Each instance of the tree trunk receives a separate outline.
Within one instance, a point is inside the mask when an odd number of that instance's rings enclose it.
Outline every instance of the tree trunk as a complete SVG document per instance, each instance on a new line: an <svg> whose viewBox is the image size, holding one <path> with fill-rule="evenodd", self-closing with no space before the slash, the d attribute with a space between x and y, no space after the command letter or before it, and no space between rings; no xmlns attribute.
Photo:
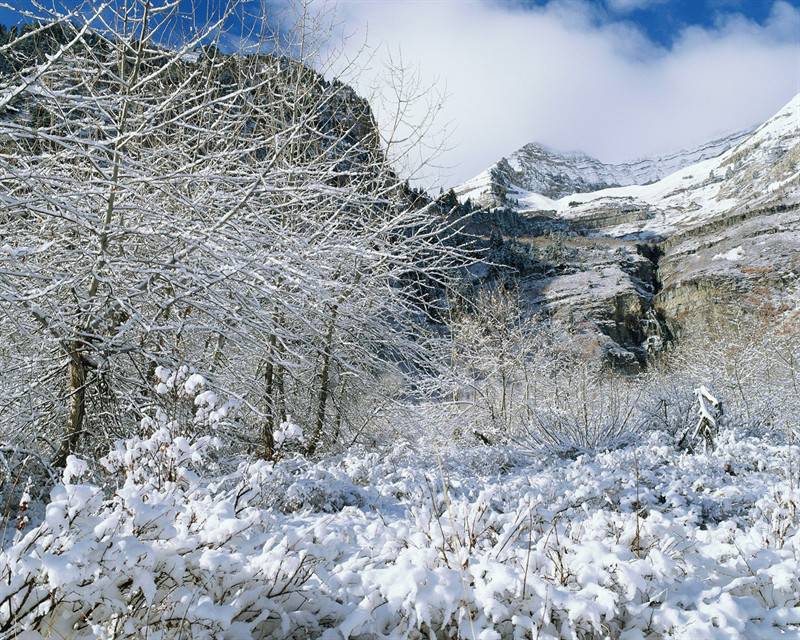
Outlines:
<svg viewBox="0 0 800 640"><path fill-rule="evenodd" d="M316 414L315 428L310 439L307 450L307 455L312 456L318 446L323 430L327 403L329 391L330 364L332 352L332 345L338 311L338 304L332 308L330 320L326 331L324 348L322 356L322 367L320 375L320 389Z"/></svg>
<svg viewBox="0 0 800 640"><path fill-rule="evenodd" d="M65 465L67 457L74 451L81 433L85 411L86 375L85 364L81 353L77 344L73 344L69 355L68 374L69 382L68 386L69 392L69 413L66 428L59 448L52 461L53 466L61 467Z"/></svg>
<svg viewBox="0 0 800 640"><path fill-rule="evenodd" d="M284 379L284 369L280 364L276 364L274 373L276 397L275 404L278 421L278 425L285 422L287 417L285 400ZM279 344L278 352L282 354L282 350Z"/></svg>
<svg viewBox="0 0 800 640"><path fill-rule="evenodd" d="M322 353L323 357L322 368L320 376L320 391L316 415L315 428L309 441L306 453L310 456L315 452L323 431L329 388L330 368L335 330L339 307L345 300L349 292L344 290L331 308L331 314L325 337L324 347ZM358 263L355 267L354 288L359 285L362 275L358 269Z"/></svg>
<svg viewBox="0 0 800 640"><path fill-rule="evenodd" d="M53 460L54 466L64 466L66 459L74 450L80 437L85 410L86 369L80 346L74 341L70 350L68 367L70 402L68 421L64 437ZM104 214L98 236L98 255L87 292L89 300L93 299L98 293L102 279L100 274L106 265L110 229L116 209L116 203L120 182L120 171L122 163L122 153L125 136L119 135L113 147L111 161L112 169L109 181L110 185ZM131 108L130 89L137 83L143 59L145 42L149 25L151 2L147 0L144 5L144 12L142 20L142 32L139 41L133 71L130 78L124 80L124 74L120 73L120 77L126 83L121 112L118 122L119 133L126 131ZM91 317L86 317L87 327L91 322Z"/></svg>
<svg viewBox="0 0 800 640"><path fill-rule="evenodd" d="M276 341L276 337L274 333L270 336L269 347L268 360L265 373L265 394L266 414L262 432L263 458L270 461L274 456L274 440L275 412L274 391L275 373L274 356Z"/></svg>

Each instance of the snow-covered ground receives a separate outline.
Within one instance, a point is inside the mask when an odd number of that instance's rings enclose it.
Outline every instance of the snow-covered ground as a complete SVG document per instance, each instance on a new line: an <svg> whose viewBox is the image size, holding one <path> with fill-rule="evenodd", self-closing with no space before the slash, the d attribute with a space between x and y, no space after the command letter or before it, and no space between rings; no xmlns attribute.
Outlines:
<svg viewBox="0 0 800 640"><path fill-rule="evenodd" d="M63 484L54 488L43 523L21 535L1 555L0 618L4 638L398 638L646 638L800 638L800 448L725 432L713 454L679 453L669 435L653 432L627 448L573 458L496 448L421 453L404 448L382 453L354 454L317 463L294 457L277 464L243 461L233 473L220 473L209 440L192 443L161 430L147 440L132 440L105 459L107 478L117 478L118 486L102 490L88 480L85 465L71 459Z"/></svg>

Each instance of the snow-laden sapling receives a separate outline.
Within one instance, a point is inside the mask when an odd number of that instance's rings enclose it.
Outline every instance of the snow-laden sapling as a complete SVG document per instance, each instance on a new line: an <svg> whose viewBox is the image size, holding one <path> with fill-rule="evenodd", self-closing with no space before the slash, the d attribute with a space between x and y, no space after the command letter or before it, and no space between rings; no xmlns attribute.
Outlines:
<svg viewBox="0 0 800 640"><path fill-rule="evenodd" d="M724 412L722 403L710 392L706 386L702 385L694 390L697 406L697 421L693 429L689 429L684 433L679 442L679 447L694 451L701 443L704 450L714 449L715 441Z"/></svg>

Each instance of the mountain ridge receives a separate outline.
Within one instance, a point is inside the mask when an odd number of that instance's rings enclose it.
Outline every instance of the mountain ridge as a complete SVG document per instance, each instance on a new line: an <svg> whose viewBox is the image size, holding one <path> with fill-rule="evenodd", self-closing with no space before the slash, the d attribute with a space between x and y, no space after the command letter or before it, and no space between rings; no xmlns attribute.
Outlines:
<svg viewBox="0 0 800 640"><path fill-rule="evenodd" d="M647 175L636 183L620 186L608 186L605 178L597 179L592 165L587 174L574 174L579 167L572 165L573 174L564 182L565 186L599 185L598 189L566 189L567 193L556 198L547 195L548 189L533 179L528 183L531 189L522 188L519 180L502 182L498 177L504 167L515 168L509 160L503 159L494 165L495 171L484 172L454 190L458 198L489 209L504 207L523 212L550 211L558 217L573 220L581 218L588 222L598 212L634 210L638 217L625 227L609 231L616 236L643 231L654 234L672 231L670 222L687 223L698 217L697 213L714 214L744 204L761 206L770 201L779 202L783 197L794 198L786 189L800 191L797 185L800 174L797 165L800 158L800 93L771 118L747 134L739 133L707 143L696 149L671 155L673 164L684 164L681 168L654 181ZM554 176L552 163L540 170L528 162L526 177ZM683 163L694 157L704 157L696 163ZM652 159L645 167L653 166L661 159ZM615 226L595 223L590 228ZM661 225L652 221L661 216ZM662 163L664 170L670 165Z"/></svg>
<svg viewBox="0 0 800 640"><path fill-rule="evenodd" d="M644 157L629 161L613 163L601 161L582 151L562 151L538 142L528 143L508 156L501 159L482 173L455 188L456 195L463 201L469 198L475 204L486 206L501 206L513 203L519 193L532 192L556 199L575 193L589 192L610 187L652 183L684 167L702 160L715 157L749 137L758 128L754 126L703 143L696 146L650 157Z"/></svg>
<svg viewBox="0 0 800 640"><path fill-rule="evenodd" d="M800 319L800 119L800 93L771 118L747 135L734 135L721 144L702 145L700 153L722 150L715 156L691 163L653 182L572 192L554 199L543 193L549 185L528 183L538 190L525 190L511 180L504 184L487 171L453 192L460 199L482 207L475 234L502 238L509 247L525 247L531 256L530 267L500 277L519 291L522 304L535 313L560 318L585 334L603 355L626 366L644 362L671 340L700 332L713 333L742 314L763 314L776 320L781 313ZM583 174L562 182L569 185L591 184L596 176ZM676 162L692 157L684 153ZM514 167L504 159L510 172Z"/></svg>

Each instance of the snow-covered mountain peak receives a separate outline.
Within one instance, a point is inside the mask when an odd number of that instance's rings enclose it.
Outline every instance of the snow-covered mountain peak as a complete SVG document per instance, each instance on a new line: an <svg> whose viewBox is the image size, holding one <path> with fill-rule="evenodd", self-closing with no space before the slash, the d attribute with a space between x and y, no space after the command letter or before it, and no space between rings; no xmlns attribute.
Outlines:
<svg viewBox="0 0 800 640"><path fill-rule="evenodd" d="M502 206L516 206L518 201L532 193L554 199L577 193L584 193L612 187L652 183L688 165L717 156L745 140L752 133L752 129L722 137L694 148L654 157L619 163L605 163L581 151L559 151L539 142L528 143L474 178L456 188L456 193L462 201L467 199L487 207Z"/></svg>
<svg viewBox="0 0 800 640"><path fill-rule="evenodd" d="M756 146L769 142L784 149L797 143L797 139L800 134L800 93L798 93L780 110L772 117L756 129L753 134L739 145L741 149Z"/></svg>
<svg viewBox="0 0 800 640"><path fill-rule="evenodd" d="M561 153L537 143L528 144L455 190L460 198L489 208L504 207L525 211L551 211L563 218L586 221L590 228L607 228L612 235L663 235L712 215L738 208L800 202L800 97L799 93L771 118L757 128L723 137L691 149L653 158L618 164L605 164L581 152Z"/></svg>
<svg viewBox="0 0 800 640"><path fill-rule="evenodd" d="M521 156L533 154L538 154L544 157L548 157L557 158L561 160L584 161L591 161L596 162L597 160L583 151L579 150L560 150L540 142L532 142L525 145L508 157L509 161L516 160Z"/></svg>

